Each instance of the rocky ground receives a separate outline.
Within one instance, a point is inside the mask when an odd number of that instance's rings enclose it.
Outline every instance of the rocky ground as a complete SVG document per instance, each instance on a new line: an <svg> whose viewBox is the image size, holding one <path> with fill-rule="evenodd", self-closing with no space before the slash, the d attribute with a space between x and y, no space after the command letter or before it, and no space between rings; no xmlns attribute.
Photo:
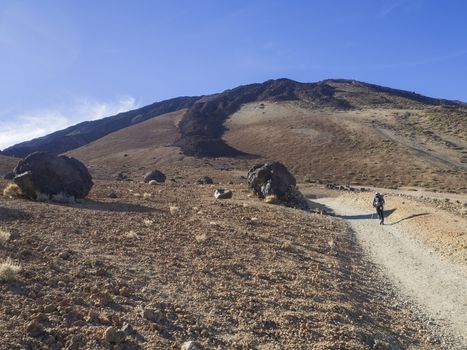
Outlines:
<svg viewBox="0 0 467 350"><path fill-rule="evenodd" d="M368 261L345 223L334 218L264 203L249 195L245 184L225 185L235 193L232 199L216 200L212 194L219 185L195 185L173 181L157 186L135 182L97 181L88 199L72 205L33 202L23 199L10 199L0 196L0 228L4 233L0 242L0 260L10 259L21 267L15 280L0 281L0 349L178 349L188 340L196 340L206 349L436 349L442 347L428 328L391 288L376 266Z"/></svg>

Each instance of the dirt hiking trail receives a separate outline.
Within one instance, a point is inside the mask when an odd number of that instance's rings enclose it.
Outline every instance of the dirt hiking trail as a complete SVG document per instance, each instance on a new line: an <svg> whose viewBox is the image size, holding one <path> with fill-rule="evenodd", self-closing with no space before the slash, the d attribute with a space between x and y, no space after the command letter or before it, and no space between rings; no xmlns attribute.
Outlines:
<svg viewBox="0 0 467 350"><path fill-rule="evenodd" d="M381 226L371 207L370 194L361 193L314 199L312 200L333 210L336 216L348 222L355 234L358 241L374 262L382 268L384 273L393 283L404 299L415 302L423 313L441 327L444 335L454 336L459 344L459 349L467 349L467 275L465 267L462 263L449 259L440 252L427 245L423 240L424 232L421 226L412 224L416 221L422 222L432 214L440 215L439 211L419 205L417 212L403 219L398 219L397 215L390 215L385 220L385 225ZM386 200L389 213L397 212L398 208L391 205L391 199ZM463 217L453 220L455 224L464 225L461 229L465 230L465 222ZM465 257L465 246L463 242L460 248ZM446 222L445 218L435 218L430 219ZM407 205L407 202L400 202Z"/></svg>

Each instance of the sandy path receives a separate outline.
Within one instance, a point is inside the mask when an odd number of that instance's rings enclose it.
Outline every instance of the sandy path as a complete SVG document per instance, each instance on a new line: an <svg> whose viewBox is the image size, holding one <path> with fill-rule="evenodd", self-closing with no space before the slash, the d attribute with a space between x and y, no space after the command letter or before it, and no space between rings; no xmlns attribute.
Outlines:
<svg viewBox="0 0 467 350"><path fill-rule="evenodd" d="M428 248L408 234L405 227L398 225L391 225L390 219L386 220L386 225L380 226L378 220L370 218L372 213L368 208L361 208L357 202L339 197L337 198L324 198L312 200L330 208L339 216L347 221L351 226L359 242L377 264L382 266L384 272L402 293L406 297L417 302L425 313L440 324L445 326L447 333L459 337L459 348L465 349L467 345L467 275L461 268L443 259L440 255Z"/></svg>

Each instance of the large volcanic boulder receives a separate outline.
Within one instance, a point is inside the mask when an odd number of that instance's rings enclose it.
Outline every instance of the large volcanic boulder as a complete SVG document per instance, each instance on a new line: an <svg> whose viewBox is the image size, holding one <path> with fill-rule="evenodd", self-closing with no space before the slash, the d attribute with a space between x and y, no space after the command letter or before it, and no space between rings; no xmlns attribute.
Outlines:
<svg viewBox="0 0 467 350"><path fill-rule="evenodd" d="M280 202L286 205L303 209L309 209L308 203L305 197L300 192L296 186L296 181L294 177L282 163L278 162L269 162L264 164L259 164L250 169L248 173L248 184L250 188L258 197L263 198L274 196Z"/></svg>
<svg viewBox="0 0 467 350"><path fill-rule="evenodd" d="M90 191L93 185L92 178L84 164L76 159L65 156L57 156L44 152L37 152L31 154L19 162L14 171L16 175L14 181L21 189L24 194L31 199L67 201L72 201L79 198L84 198Z"/></svg>
<svg viewBox="0 0 467 350"><path fill-rule="evenodd" d="M15 173L13 172L10 172L6 173L3 177L3 179L8 180L13 180L15 176Z"/></svg>
<svg viewBox="0 0 467 350"><path fill-rule="evenodd" d="M262 198L263 198L269 195L274 195L281 199L285 196L289 188L296 185L296 181L294 177L282 163L278 162L270 162L263 164L259 164L250 169L248 173L248 184L255 194Z"/></svg>
<svg viewBox="0 0 467 350"><path fill-rule="evenodd" d="M144 182L148 183L149 182L153 180L157 181L157 182L161 183L165 182L166 178L165 174L157 170L154 170L149 172L144 175Z"/></svg>

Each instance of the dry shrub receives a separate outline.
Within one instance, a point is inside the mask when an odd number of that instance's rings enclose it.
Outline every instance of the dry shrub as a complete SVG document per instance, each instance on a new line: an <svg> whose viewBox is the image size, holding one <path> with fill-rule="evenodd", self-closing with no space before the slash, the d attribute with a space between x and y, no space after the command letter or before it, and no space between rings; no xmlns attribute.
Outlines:
<svg viewBox="0 0 467 350"><path fill-rule="evenodd" d="M3 192L3 196L4 196L11 199L21 197L23 194L20 188L17 184L11 183L4 188Z"/></svg>
<svg viewBox="0 0 467 350"><path fill-rule="evenodd" d="M170 206L169 209L170 213L173 214L177 213L179 211L179 207L175 206Z"/></svg>
<svg viewBox="0 0 467 350"><path fill-rule="evenodd" d="M0 281L9 281L16 280L17 278L18 273L21 271L21 267L8 257L6 260L1 263L0 264Z"/></svg>
<svg viewBox="0 0 467 350"><path fill-rule="evenodd" d="M144 199L148 199L152 197L152 194L150 193L145 192L144 194L143 192L143 197Z"/></svg>
<svg viewBox="0 0 467 350"><path fill-rule="evenodd" d="M0 228L0 244L4 244L5 243L9 240L11 236L10 232L4 230Z"/></svg>
<svg viewBox="0 0 467 350"><path fill-rule="evenodd" d="M264 198L264 202L271 204L275 204L279 203L279 201L276 195L268 195Z"/></svg>
<svg viewBox="0 0 467 350"><path fill-rule="evenodd" d="M154 224L154 220L146 219L144 219L143 222L145 225L145 226L149 227L153 225Z"/></svg>

